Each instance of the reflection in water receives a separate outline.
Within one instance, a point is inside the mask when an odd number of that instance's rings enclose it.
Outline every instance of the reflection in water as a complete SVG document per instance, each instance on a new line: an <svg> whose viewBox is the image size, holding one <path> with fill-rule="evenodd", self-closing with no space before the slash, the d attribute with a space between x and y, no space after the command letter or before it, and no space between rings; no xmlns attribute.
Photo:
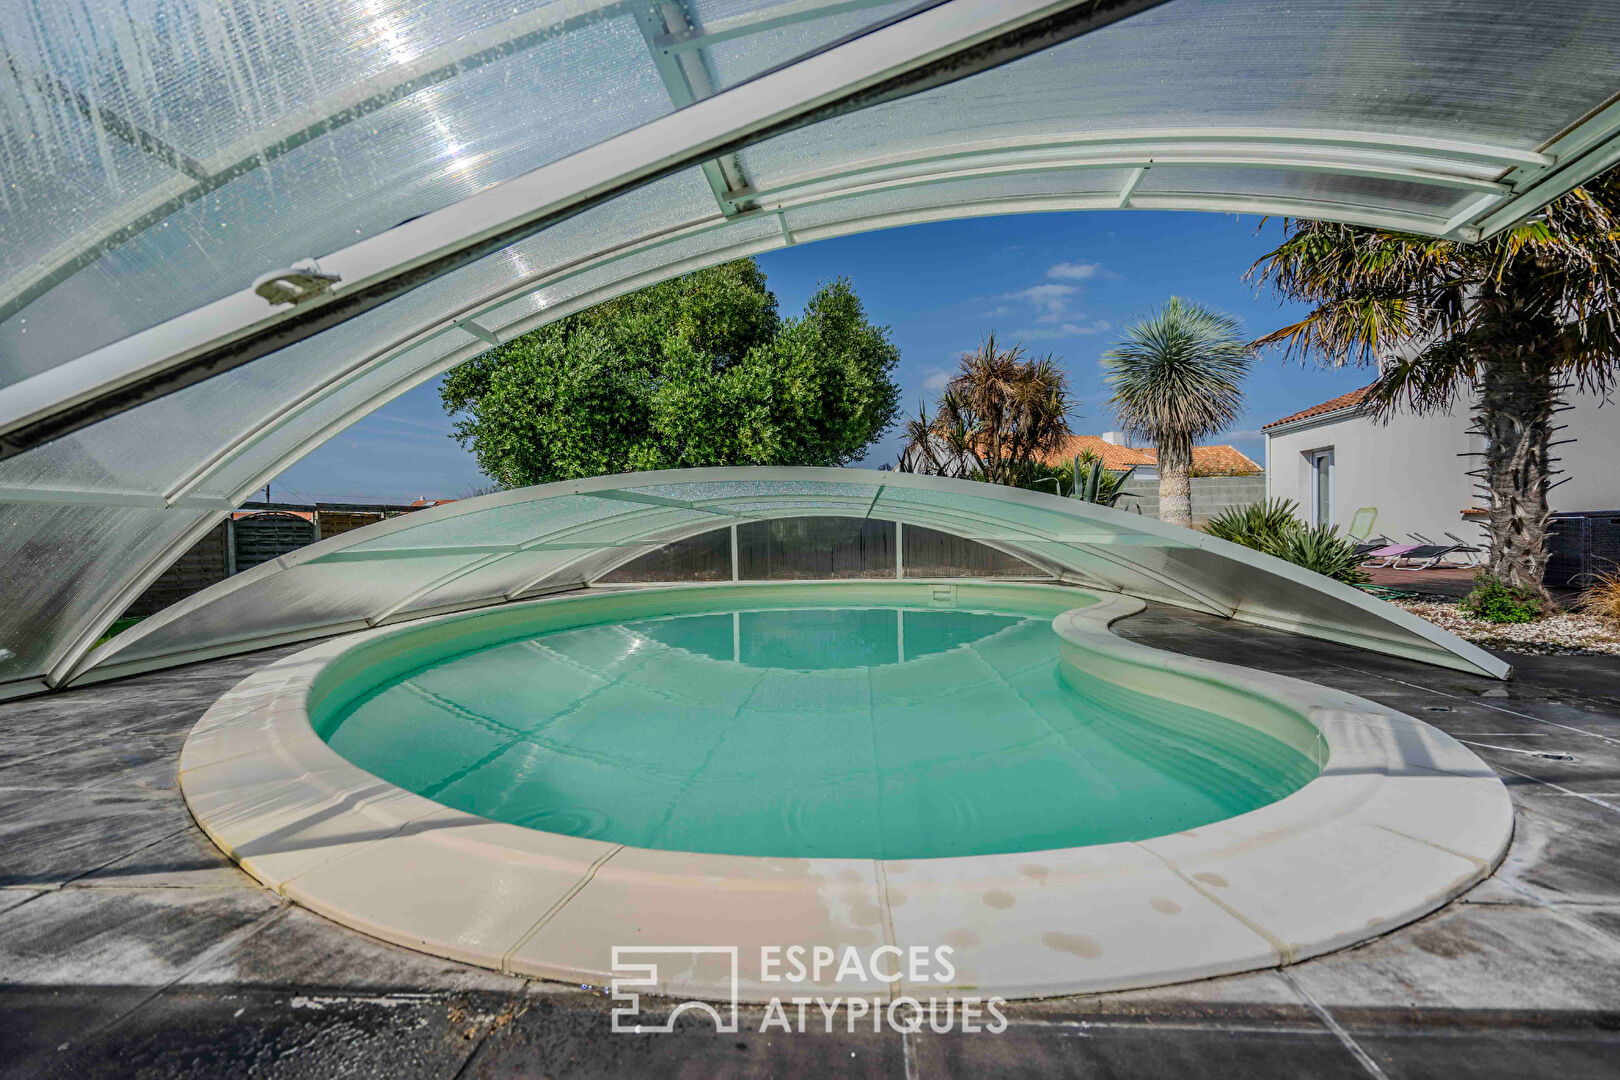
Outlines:
<svg viewBox="0 0 1620 1080"><path fill-rule="evenodd" d="M736 661L746 666L804 671L876 666L913 660L980 640L1025 620L1018 616L974 612L877 608L813 608L735 612L649 620L626 624L626 628L668 646L720 660Z"/></svg>
<svg viewBox="0 0 1620 1080"><path fill-rule="evenodd" d="M1047 619L951 610L815 607L681 616L559 631L449 658L374 689L322 731L333 747L366 770L453 807L516 824L645 847L752 855L913 858L1031 850L1146 838L1242 813L1286 795L1315 776L1315 765L1283 743L1231 720L1129 691L1099 678L1058 679L1056 638Z"/></svg>

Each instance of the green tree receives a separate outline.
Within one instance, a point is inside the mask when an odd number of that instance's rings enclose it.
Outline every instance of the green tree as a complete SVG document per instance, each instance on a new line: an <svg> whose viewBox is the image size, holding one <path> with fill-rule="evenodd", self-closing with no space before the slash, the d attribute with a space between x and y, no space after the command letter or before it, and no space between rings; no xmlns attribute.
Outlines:
<svg viewBox="0 0 1620 1080"><path fill-rule="evenodd" d="M1193 446L1198 439L1213 435L1236 420L1242 403L1241 383L1250 369L1254 351L1243 339L1236 319L1174 296L1159 309L1126 329L1123 340L1103 355L1102 364L1114 393L1110 402L1125 430L1156 444L1159 470L1160 519L1168 523L1191 527L1191 471Z"/></svg>
<svg viewBox="0 0 1620 1080"><path fill-rule="evenodd" d="M1508 587L1549 599L1543 584L1550 516L1547 498L1555 473L1551 451L1562 390L1571 383L1600 394L1612 387L1620 357L1620 174L1612 172L1554 202L1539 215L1482 243L1470 244L1354 226L1290 220L1282 243L1250 268L1250 275L1286 296L1317 305L1304 319L1259 338L1258 345L1277 344L1332 365L1381 365L1369 397L1375 415L1386 418L1400 407L1422 414L1450 412L1459 394L1471 397L1475 432L1483 437L1483 488L1490 548L1488 572Z"/></svg>
<svg viewBox="0 0 1620 1080"><path fill-rule="evenodd" d="M859 299L845 278L826 283L811 297L801 318L783 318L758 266L749 258L674 279L591 308L514 339L454 369L443 382L442 402L456 420L455 437L476 455L482 471L506 488L627 471L726 465L844 465L856 459L895 419L899 392L891 377L899 355L885 328L870 325Z"/></svg>
<svg viewBox="0 0 1620 1080"><path fill-rule="evenodd" d="M1000 349L992 332L977 350L960 355L958 370L938 400L932 419L924 406L905 423L906 445L901 455L899 470L971 479L1020 487L1045 474L1044 458L1061 447L1070 433L1068 419L1071 412L1066 375L1052 356L1028 359L1021 345Z"/></svg>

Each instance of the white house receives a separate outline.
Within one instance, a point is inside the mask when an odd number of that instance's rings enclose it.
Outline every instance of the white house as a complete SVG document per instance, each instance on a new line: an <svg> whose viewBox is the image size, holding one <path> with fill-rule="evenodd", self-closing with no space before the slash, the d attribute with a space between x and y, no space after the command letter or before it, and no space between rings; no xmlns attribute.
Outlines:
<svg viewBox="0 0 1620 1080"><path fill-rule="evenodd" d="M1385 424L1371 418L1363 408L1366 386L1265 425L1267 497L1294 499L1308 522L1335 524L1346 530L1359 507L1375 507L1378 513L1373 531L1401 541L1414 532L1439 540L1448 532L1474 543L1480 532L1462 517L1463 511L1477 505L1469 471L1478 467L1482 438L1468 433L1471 423L1466 400L1451 414L1419 416L1401 412ZM1554 438L1576 440L1553 449L1563 473L1548 497L1554 511L1620 510L1620 403L1586 395L1574 395L1557 421L1568 426Z"/></svg>

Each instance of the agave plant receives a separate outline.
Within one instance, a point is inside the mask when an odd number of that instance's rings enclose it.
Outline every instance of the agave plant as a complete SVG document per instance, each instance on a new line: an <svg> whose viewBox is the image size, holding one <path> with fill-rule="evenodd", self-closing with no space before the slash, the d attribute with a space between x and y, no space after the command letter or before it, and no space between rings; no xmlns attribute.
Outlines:
<svg viewBox="0 0 1620 1080"><path fill-rule="evenodd" d="M1072 497L1078 500L1111 507L1115 506L1118 500L1128 494L1122 489L1134 470L1134 466L1123 473L1118 473L1104 468L1102 459L1088 448L1077 456L1072 465L1073 477Z"/></svg>

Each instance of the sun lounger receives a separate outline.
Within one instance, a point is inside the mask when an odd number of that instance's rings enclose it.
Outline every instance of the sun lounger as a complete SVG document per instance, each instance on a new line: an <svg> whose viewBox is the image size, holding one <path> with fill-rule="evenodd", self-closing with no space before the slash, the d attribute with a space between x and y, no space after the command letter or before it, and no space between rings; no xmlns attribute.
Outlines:
<svg viewBox="0 0 1620 1080"><path fill-rule="evenodd" d="M1426 570L1436 568L1445 556L1458 552L1465 546L1457 542L1446 544L1424 544L1412 546L1405 552L1395 557L1385 564L1389 568L1401 570ZM1404 562L1409 565L1400 565Z"/></svg>
<svg viewBox="0 0 1620 1080"><path fill-rule="evenodd" d="M1362 565L1384 567L1393 566L1396 560L1404 557L1421 546L1416 544L1387 544L1365 553L1367 561ZM1376 563L1372 560L1383 560Z"/></svg>
<svg viewBox="0 0 1620 1080"><path fill-rule="evenodd" d="M1356 555L1363 558L1371 556L1373 552L1389 546L1394 543L1389 537L1380 536L1375 538L1369 538L1356 545L1355 550Z"/></svg>

